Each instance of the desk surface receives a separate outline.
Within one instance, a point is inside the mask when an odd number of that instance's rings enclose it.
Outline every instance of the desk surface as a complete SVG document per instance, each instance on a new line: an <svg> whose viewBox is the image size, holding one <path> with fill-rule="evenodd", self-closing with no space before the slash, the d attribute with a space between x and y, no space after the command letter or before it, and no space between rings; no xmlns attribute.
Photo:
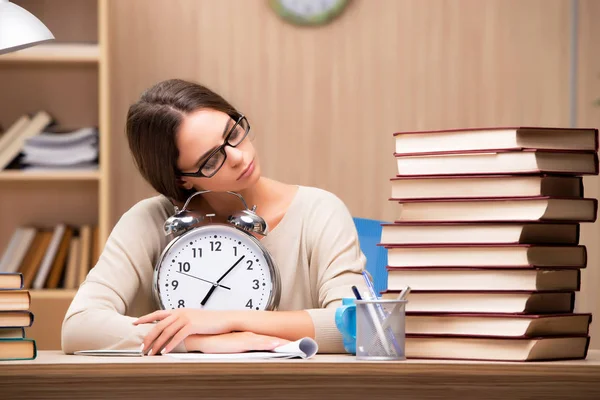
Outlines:
<svg viewBox="0 0 600 400"><path fill-rule="evenodd" d="M185 397L221 398L309 398L334 397L370 399L395 397L400 393L411 393L411 398L484 398L488 399L513 398L543 399L576 398L589 399L600 398L600 351L590 351L586 360L523 363L434 360L410 360L399 362L365 362L348 355L318 355L309 360L239 360L183 361L168 357L110 357L68 356L58 352L41 351L36 360L4 362L0 363L0 392L8 398L106 398L121 398L142 397L147 398Z"/></svg>

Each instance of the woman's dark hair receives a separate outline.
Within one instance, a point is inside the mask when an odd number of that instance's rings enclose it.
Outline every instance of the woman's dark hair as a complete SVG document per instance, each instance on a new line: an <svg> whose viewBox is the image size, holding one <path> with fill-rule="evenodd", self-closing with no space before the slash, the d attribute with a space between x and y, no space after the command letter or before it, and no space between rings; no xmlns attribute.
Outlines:
<svg viewBox="0 0 600 400"><path fill-rule="evenodd" d="M176 135L185 115L201 109L211 109L223 112L235 118L239 114L235 108L219 95L202 85L178 79L170 79L158 83L143 92L139 100L130 106L127 116L126 131L130 150L133 156L135 164L143 177L155 190L171 199L179 201L185 201L193 191L187 190L181 187L178 173L177 162L179 154L176 144Z"/></svg>

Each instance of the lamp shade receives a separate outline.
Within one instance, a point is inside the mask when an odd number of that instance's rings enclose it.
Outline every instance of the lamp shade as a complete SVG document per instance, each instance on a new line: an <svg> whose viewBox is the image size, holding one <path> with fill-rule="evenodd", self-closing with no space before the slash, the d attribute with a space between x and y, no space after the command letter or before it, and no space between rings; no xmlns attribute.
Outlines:
<svg viewBox="0 0 600 400"><path fill-rule="evenodd" d="M47 27L38 19L32 14L23 8L6 0L0 0L0 55L10 52L15 51L54 39L53 35Z"/></svg>

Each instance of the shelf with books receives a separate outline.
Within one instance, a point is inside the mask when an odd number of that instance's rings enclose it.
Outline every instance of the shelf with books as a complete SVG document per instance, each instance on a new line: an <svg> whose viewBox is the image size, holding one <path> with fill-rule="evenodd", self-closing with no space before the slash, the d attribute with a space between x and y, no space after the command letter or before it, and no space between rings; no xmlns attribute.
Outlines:
<svg viewBox="0 0 600 400"><path fill-rule="evenodd" d="M0 182L5 181L98 181L100 178L100 172L96 170L92 171L38 171L7 170L3 171L0 171Z"/></svg>
<svg viewBox="0 0 600 400"><path fill-rule="evenodd" d="M100 49L98 44L90 43L58 43L54 44L47 44L36 46L0 56L0 63L27 62L55 63L98 63L100 59Z"/></svg>
<svg viewBox="0 0 600 400"><path fill-rule="evenodd" d="M109 182L106 168L109 164L108 152L110 147L107 129L109 125L108 94L108 13L107 0L13 0L19 5L38 17L52 32L57 40L13 53L0 56L0 130L6 146L0 146L0 164L4 164L0 176L0 208L3 212L0 227L0 251L3 255L18 228L26 227L52 232L61 224L73 229L72 239L82 240L82 226L95 227L83 235L96 253L108 235ZM30 262L26 265L46 265L47 280L53 284L32 281L28 287L31 292L31 306L35 316L35 324L27 329L28 335L37 340L39 349L60 350L60 331L63 317L75 293L84 269L88 272L93 261L84 267L82 261L75 280L67 273L69 259L79 259L84 256L72 256L72 248L89 246L69 246L68 257L64 256L67 244L63 244L61 261L42 262L46 252L35 246L36 251L30 252L28 248L22 255L26 258L38 257L38 263ZM40 113L47 113L51 120L40 117L36 129L20 129L8 139L7 135L14 123L20 119L26 119L27 125ZM50 142L39 133L54 133L62 136L61 140ZM97 150L98 159L89 160L90 141ZM81 131L92 128L96 130L94 141ZM48 162L50 147L60 150L52 153L54 162ZM30 279L38 276L27 270ZM23 130L36 134L30 138ZM17 144L11 140L18 136Z"/></svg>

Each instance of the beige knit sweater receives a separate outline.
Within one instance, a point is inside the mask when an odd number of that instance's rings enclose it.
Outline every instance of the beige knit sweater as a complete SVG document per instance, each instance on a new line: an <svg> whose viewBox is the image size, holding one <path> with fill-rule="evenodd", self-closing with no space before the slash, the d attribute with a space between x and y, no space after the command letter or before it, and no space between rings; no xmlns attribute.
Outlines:
<svg viewBox="0 0 600 400"><path fill-rule="evenodd" d="M316 339L320 353L336 353L344 351L340 334L335 325L335 311L342 297L352 297L351 285L357 285L362 292L365 286L360 272L364 269L366 259L360 249L357 233L350 213L341 200L329 192L301 185L282 221L260 242L268 249L279 269L282 290L279 310L307 310L314 322ZM79 289L65 316L62 329L62 349L66 353L87 349L138 349L146 333L152 328L153 324L131 325L135 318L158 309L152 294L153 269L162 250L168 244L162 229L164 221L175 211L173 206L165 196L156 196L139 202L124 214L113 230L97 263ZM186 351L181 344L174 351Z"/></svg>

